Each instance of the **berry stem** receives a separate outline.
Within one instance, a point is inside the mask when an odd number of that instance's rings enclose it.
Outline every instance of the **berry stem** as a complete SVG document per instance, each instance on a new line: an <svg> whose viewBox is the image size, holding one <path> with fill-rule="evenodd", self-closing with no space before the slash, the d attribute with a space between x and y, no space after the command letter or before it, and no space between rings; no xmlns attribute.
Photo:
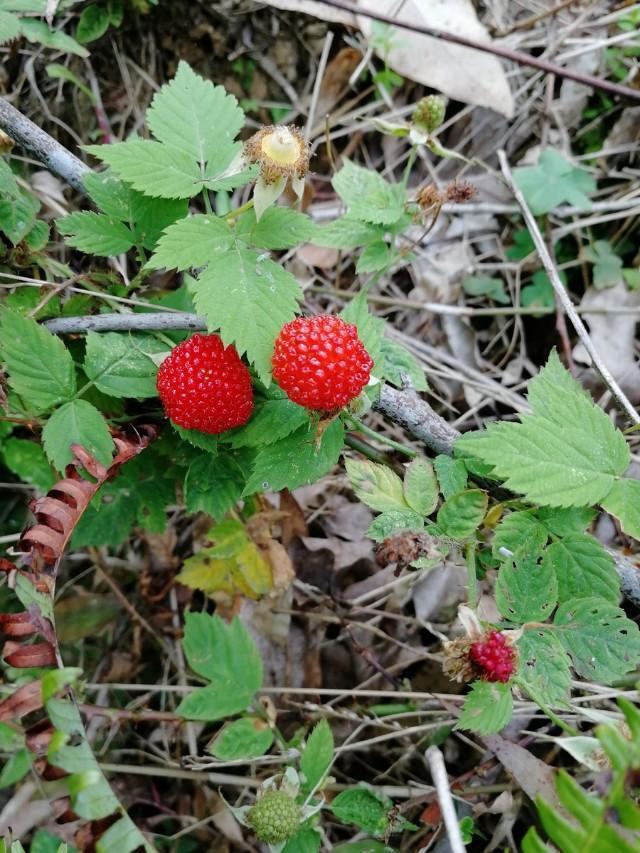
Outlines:
<svg viewBox="0 0 640 853"><path fill-rule="evenodd" d="M477 588L476 561L475 556L475 543L469 543L466 547L466 561L468 577L468 606L475 611L478 603Z"/></svg>
<svg viewBox="0 0 640 853"><path fill-rule="evenodd" d="M407 447L396 441L378 433L364 424L353 416L347 416L347 420L355 430L381 443L385 444L411 458L418 456L417 451Z"/></svg>
<svg viewBox="0 0 640 853"><path fill-rule="evenodd" d="M229 220L233 220L240 216L243 213L253 208L254 206L254 200L252 197L251 199L239 207L233 210L229 211L222 219Z"/></svg>

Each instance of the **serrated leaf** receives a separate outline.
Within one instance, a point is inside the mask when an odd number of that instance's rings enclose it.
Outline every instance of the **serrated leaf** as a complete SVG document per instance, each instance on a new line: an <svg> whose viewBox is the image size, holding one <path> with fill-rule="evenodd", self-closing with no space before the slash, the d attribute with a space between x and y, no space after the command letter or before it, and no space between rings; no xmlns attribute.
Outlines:
<svg viewBox="0 0 640 853"><path fill-rule="evenodd" d="M420 515L425 516L430 515L437 505L439 494L438 485L433 467L429 461L422 457L416 457L406 468L403 487L405 499L408 505Z"/></svg>
<svg viewBox="0 0 640 853"><path fill-rule="evenodd" d="M584 257L593 264L593 283L597 290L615 286L622 280L623 261L614 251L610 243L605 240L596 240L592 247L586 248L583 252Z"/></svg>
<svg viewBox="0 0 640 853"><path fill-rule="evenodd" d="M286 488L291 490L308 483L317 481L337 463L344 443L344 427L341 421L335 420L324 430L318 445L315 433L305 426L283 439L260 449L255 459L252 471L243 493L249 495L261 491L279 491Z"/></svg>
<svg viewBox="0 0 640 853"><path fill-rule="evenodd" d="M191 198L200 192L204 183L198 164L185 152L155 141L143 140L131 140L124 142L101 145L92 145L84 146L84 150L110 165L115 173L124 181L131 184L136 190L151 196L174 199Z"/></svg>
<svg viewBox="0 0 640 853"><path fill-rule="evenodd" d="M316 245L339 249L352 249L367 245L372 242L382 239L384 235L384 228L379 225L374 225L368 222L364 222L354 216L345 216L321 226L317 226L313 234L312 242Z"/></svg>
<svg viewBox="0 0 640 853"><path fill-rule="evenodd" d="M547 560L537 564L534 559L523 559L505 564L499 569L496 587L496 603L502 616L514 623L523 623L531 621L544 621L549 618L556 606L558 585L556 575L551 564Z"/></svg>
<svg viewBox="0 0 640 853"><path fill-rule="evenodd" d="M294 836L287 841L281 853L319 853L321 846L321 836L317 828L310 824L305 824ZM367 853L377 853L373 849ZM336 853L338 849L334 847Z"/></svg>
<svg viewBox="0 0 640 853"><path fill-rule="evenodd" d="M372 791L363 786L343 791L334 798L331 804L331 810L334 816L346 823L352 823L371 835L383 835L389 825L388 810L386 802L382 800Z"/></svg>
<svg viewBox="0 0 640 853"><path fill-rule="evenodd" d="M361 167L346 159L342 168L335 175L332 182L337 193L347 206L350 216L373 224L392 225L401 217L404 208L405 194L403 187L398 184L390 184L376 171Z"/></svg>
<svg viewBox="0 0 640 853"><path fill-rule="evenodd" d="M245 717L241 719L226 723L209 744L206 750L221 761L228 761L257 758L265 754L272 745L274 737L273 732L264 721L257 717Z"/></svg>
<svg viewBox="0 0 640 853"><path fill-rule="evenodd" d="M530 686L532 699L538 698L550 707L558 707L566 704L570 698L571 678L569 660L560 642L551 628L527 628L517 642L519 659L518 680L526 690Z"/></svg>
<svg viewBox="0 0 640 853"><path fill-rule="evenodd" d="M554 149L545 149L541 154L537 166L525 167L513 169L515 182L522 191L533 213L539 215L546 213L564 202L586 209L590 203L588 195L596 190L596 183L589 173L582 169L575 167Z"/></svg>
<svg viewBox="0 0 640 853"><path fill-rule="evenodd" d="M187 471L184 487L184 496L187 512L204 511L219 521L241 498L243 484L243 472L231 455L221 453L216 455L203 453L191 462Z"/></svg>
<svg viewBox="0 0 640 853"><path fill-rule="evenodd" d="M435 457L433 464L438 480L440 492L446 500L466 488L467 482L467 470L463 461L446 455L441 454Z"/></svg>
<svg viewBox="0 0 640 853"><path fill-rule="evenodd" d="M387 243L383 240L376 240L365 247L359 257L356 266L356 273L359 275L372 272L378 272L386 269L397 255L391 249Z"/></svg>
<svg viewBox="0 0 640 853"><path fill-rule="evenodd" d="M207 451L208 453L215 454L218 448L218 436L216 435L203 433L199 430L182 428L171 422L173 428L184 441L199 449Z"/></svg>
<svg viewBox="0 0 640 853"><path fill-rule="evenodd" d="M158 241L166 228L187 215L188 209L188 199L170 199L154 198L130 189L131 198L130 207L130 218L132 222L136 244L140 244L147 250L154 251Z"/></svg>
<svg viewBox="0 0 640 853"><path fill-rule="evenodd" d="M615 477L626 470L631 458L624 438L605 414L562 366L554 351L547 364L529 384L529 400L535 414L521 416L522 423L496 423L479 433L467 433L456 442L456 447L493 466L493 473L503 479L507 487L526 496L529 501L548 506L585 506L600 502L612 489Z"/></svg>
<svg viewBox="0 0 640 853"><path fill-rule="evenodd" d="M92 254L102 257L109 257L118 255L127 251L134 245L134 236L129 228L119 221L103 214L86 211L73 213L58 220L57 224L59 232L64 235L66 244L88 254Z"/></svg>
<svg viewBox="0 0 640 853"><path fill-rule="evenodd" d="M635 668L640 657L640 631L637 625L626 617L622 610L609 602L597 597L588 597L561 605L555 615L554 624L558 638L571 657L575 671L586 679L603 684L608 684Z"/></svg>
<svg viewBox="0 0 640 853"><path fill-rule="evenodd" d="M510 686L506 683L482 681L476 681L471 685L471 689L465 700L456 728L472 731L478 734L490 734L498 732L505 727L510 720L513 712L513 703Z"/></svg>
<svg viewBox="0 0 640 853"><path fill-rule="evenodd" d="M155 96L147 113L147 123L154 136L163 143L185 154L198 164L199 169L208 162L213 168L209 175L222 173L231 161L237 149L233 142L244 123L244 114L235 97L227 92L223 86L215 86L195 73L186 62L180 61L174 80L162 87Z"/></svg>
<svg viewBox="0 0 640 853"><path fill-rule="evenodd" d="M264 401L256 410L247 425L234 432L232 442L233 447L259 447L277 442L304 426L310 423L308 411L302 407L285 398Z"/></svg>
<svg viewBox="0 0 640 853"><path fill-rule="evenodd" d="M16 192L0 197L0 228L6 235L10 243L15 246L25 239L33 227L36 221L36 215L40 207L40 202L31 194L16 186Z"/></svg>
<svg viewBox="0 0 640 853"><path fill-rule="evenodd" d="M616 604L620 598L620 583L613 559L596 539L585 534L573 534L551 544L544 552L543 564L547 564L557 577L558 589L558 598L560 603L571 602L578 598L596 596Z"/></svg>
<svg viewBox="0 0 640 853"><path fill-rule="evenodd" d="M164 352L168 349L166 344L149 335L136 335L129 333L97 333L89 332L86 337L86 350L84 368L88 378L94 381L96 387L105 394L116 397L131 397L142 398L157 396L156 381L157 367L150 355Z"/></svg>
<svg viewBox="0 0 640 853"><path fill-rule="evenodd" d="M73 396L76 390L75 368L71 357L61 340L50 333L32 319L3 309L0 313L0 352L9 372L9 386L30 405L39 411L45 410Z"/></svg>
<svg viewBox="0 0 640 853"><path fill-rule="evenodd" d="M106 7L101 4L95 3L83 9L79 19L76 31L76 38L81 44L85 44L94 41L102 36L107 31L110 21L110 16Z"/></svg>
<svg viewBox="0 0 640 853"><path fill-rule="evenodd" d="M314 224L310 217L290 208L279 206L271 206L264 213L248 235L250 244L258 247L272 250L287 249L308 241L315 232Z"/></svg>
<svg viewBox="0 0 640 853"><path fill-rule="evenodd" d="M540 507L536 513L539 522L545 526L549 533L560 537L583 532L591 523L596 515L595 510L585 507L557 508Z"/></svg>
<svg viewBox="0 0 640 853"><path fill-rule="evenodd" d="M424 527L423 518L411 509L407 508L405 509L385 511L375 519L370 525L367 531L366 535L375 541L379 542L399 532L407 530L416 530L421 531Z"/></svg>
<svg viewBox="0 0 640 853"><path fill-rule="evenodd" d="M382 366L381 371L382 377L391 384L399 388L404 387L403 374L405 374L416 391L425 391L429 388L424 370L415 356L405 348L391 340L383 339L381 346Z"/></svg>
<svg viewBox="0 0 640 853"><path fill-rule="evenodd" d="M405 498L402 480L388 466L368 461L345 459L346 472L351 485L357 497L368 506L376 511L385 512L391 510L401 510L410 508Z"/></svg>
<svg viewBox="0 0 640 853"><path fill-rule="evenodd" d="M128 221L130 216L131 190L110 170L100 172L88 171L82 178L83 183L92 201L108 216L121 221Z"/></svg>
<svg viewBox="0 0 640 853"><path fill-rule="evenodd" d="M537 270L532 277L532 282L523 287L520 294L520 302L523 307L531 307L552 308L555 304L555 293L552 285L547 273L543 270ZM566 285L566 279L561 270L560 277ZM532 313L533 317L543 316L543 313Z"/></svg>
<svg viewBox="0 0 640 853"><path fill-rule="evenodd" d="M453 496L443 503L437 514L437 525L446 535L456 540L463 540L473 535L483 520L487 508L488 498L487 493L480 490L466 490Z"/></svg>
<svg viewBox="0 0 640 853"><path fill-rule="evenodd" d="M230 248L233 242L233 235L227 221L212 214L198 214L178 221L166 228L157 245L156 251L144 266L149 269L176 269L180 271L204 266L214 259L218 253Z"/></svg>
<svg viewBox="0 0 640 853"><path fill-rule="evenodd" d="M194 300L197 311L205 316L210 330L219 330L225 345L234 344L240 355L246 353L263 382L269 384L274 343L283 325L293 318L302 294L296 279L272 260L240 245L236 247L218 255L199 277L193 289Z"/></svg>
<svg viewBox="0 0 640 853"><path fill-rule="evenodd" d="M381 348L385 326L385 321L369 313L367 301L367 290L363 289L347 305L340 313L340 317L347 322L356 326L359 338L374 362L374 372L381 356Z"/></svg>
<svg viewBox="0 0 640 853"><path fill-rule="evenodd" d="M640 540L640 481L627 478L623 478L615 481L610 491L601 502L604 509L618 519L623 530L626 534Z"/></svg>
<svg viewBox="0 0 640 853"><path fill-rule="evenodd" d="M35 442L11 436L3 445L1 451L6 467L24 481L34 485L42 492L47 492L55 482L57 478L54 472L46 458L41 445Z"/></svg>
<svg viewBox="0 0 640 853"><path fill-rule="evenodd" d="M319 786L331 766L334 754L334 741L330 726L326 720L322 719L314 728L308 738L300 760L300 769L305 778L302 787L303 792L308 795Z"/></svg>
<svg viewBox="0 0 640 853"><path fill-rule="evenodd" d="M514 555L518 553L534 556L541 553L549 538L549 532L532 511L520 511L507 514L500 521L496 528L492 546L492 555L500 560L510 559L510 555L504 552L507 551Z"/></svg>
<svg viewBox="0 0 640 853"><path fill-rule="evenodd" d="M5 11L0 11L0 44L3 44L13 40L19 36L21 32L21 21L17 16Z"/></svg>
<svg viewBox="0 0 640 853"><path fill-rule="evenodd" d="M104 417L97 409L85 400L74 400L63 405L49 418L42 432L43 445L48 458L58 471L63 472L73 458L71 444L78 444L105 466L110 463L114 450L114 445Z"/></svg>

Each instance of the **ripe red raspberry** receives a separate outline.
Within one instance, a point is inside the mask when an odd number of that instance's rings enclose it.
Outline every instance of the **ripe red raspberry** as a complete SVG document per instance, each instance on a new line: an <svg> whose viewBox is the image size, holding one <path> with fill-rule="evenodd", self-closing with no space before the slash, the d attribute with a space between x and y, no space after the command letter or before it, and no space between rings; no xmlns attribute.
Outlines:
<svg viewBox="0 0 640 853"><path fill-rule="evenodd" d="M309 409L330 412L342 408L359 394L368 382L373 362L358 336L356 327L335 316L322 315L311 317L299 317L284 326L276 341L272 362L274 378L292 401Z"/></svg>
<svg viewBox="0 0 640 853"><path fill-rule="evenodd" d="M484 680L495 682L508 682L515 671L516 665L516 651L507 641L505 634L497 631L492 631L486 635L485 640L472 643L469 653L469 657L480 669Z"/></svg>
<svg viewBox="0 0 640 853"><path fill-rule="evenodd" d="M187 340L177 345L162 363L157 373L157 389L167 415L175 424L186 429L195 429L208 434L218 434L247 422L253 409L253 397L250 373L232 345L225 348L219 336L195 334Z"/></svg>

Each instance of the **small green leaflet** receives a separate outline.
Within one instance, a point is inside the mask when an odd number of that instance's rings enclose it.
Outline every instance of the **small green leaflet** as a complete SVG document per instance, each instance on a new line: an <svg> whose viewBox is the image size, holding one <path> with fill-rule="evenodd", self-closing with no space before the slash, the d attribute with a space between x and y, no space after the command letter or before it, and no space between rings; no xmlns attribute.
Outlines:
<svg viewBox="0 0 640 853"><path fill-rule="evenodd" d="M547 560L539 564L533 559L522 559L504 564L499 570L495 594L498 608L503 617L511 622L522 623L533 621L544 621L550 617L557 603L557 579L552 565Z"/></svg>
<svg viewBox="0 0 640 853"><path fill-rule="evenodd" d="M90 53L76 41L61 30L54 30L50 28L46 21L25 17L20 20L21 33L28 41L40 44L48 48L76 55L86 59Z"/></svg>
<svg viewBox="0 0 640 853"><path fill-rule="evenodd" d="M237 244L234 248L217 255L199 277L192 290L196 310L205 316L210 330L219 330L225 345L234 344L240 355L246 354L255 367L262 381L269 385L274 342L282 327L293 318L302 295L297 281L292 275L268 257Z"/></svg>
<svg viewBox="0 0 640 853"><path fill-rule="evenodd" d="M429 461L422 457L415 457L407 467L404 477L404 494L407 504L417 513L422 516L430 515L436 508L439 494L437 481L433 467Z"/></svg>
<svg viewBox="0 0 640 853"><path fill-rule="evenodd" d="M513 703L510 686L506 683L482 681L477 681L472 684L471 689L465 700L461 715L455 728L472 731L478 734L490 734L498 732L505 727L510 720L513 712Z"/></svg>
<svg viewBox="0 0 640 853"><path fill-rule="evenodd" d="M78 444L105 466L110 464L114 450L114 445L107 425L101 413L87 401L79 399L62 405L49 419L42 432L44 450L52 464L58 471L63 472L73 458L71 444Z"/></svg>
<svg viewBox="0 0 640 853"><path fill-rule="evenodd" d="M184 487L184 496L186 508L190 512L204 511L218 521L235 505L242 495L244 477L243 472L232 455L221 453L216 455L204 452L191 462L186 475Z"/></svg>
<svg viewBox="0 0 640 853"><path fill-rule="evenodd" d="M521 415L521 423L497 423L478 433L467 433L456 442L456 447L493 466L493 473L504 479L506 487L524 495L529 501L550 506L585 506L602 501L612 489L615 477L623 473L629 465L630 455L624 437L614 426L603 410L598 407L563 367L554 350L545 366L529 385L529 401L533 409L533 415Z"/></svg>
<svg viewBox="0 0 640 853"><path fill-rule="evenodd" d="M569 699L571 683L571 675L568 657L552 628L540 628L527 628L517 642L519 660L517 681L526 689L531 687L531 697L540 700L551 707L557 707L567 703Z"/></svg>
<svg viewBox="0 0 640 853"><path fill-rule="evenodd" d="M228 761L257 758L265 754L272 745L274 738L273 732L265 722L257 717L245 717L225 724L215 736L207 747L207 751L217 758L222 761Z"/></svg>
<svg viewBox="0 0 640 853"><path fill-rule="evenodd" d="M553 543L544 551L543 564L548 566L557 579L558 597L559 603L571 602L586 596L596 596L617 604L620 598L620 583L613 559L596 539L588 535L579 533L570 535Z"/></svg>
<svg viewBox="0 0 640 853"><path fill-rule="evenodd" d="M9 372L9 384L13 390L38 411L50 409L58 403L71 398L76 390L75 368L71 356L60 339L51 334L32 319L3 309L0 313L0 352Z"/></svg>
<svg viewBox="0 0 640 853"><path fill-rule="evenodd" d="M379 542L402 531L408 530L421 531L424 527L422 516L407 507L406 509L392 510L384 512L375 519L370 525L367 531L366 535L375 541Z"/></svg>
<svg viewBox="0 0 640 853"><path fill-rule="evenodd" d="M385 232L383 226L377 225L362 221L354 216L347 215L326 224L317 226L314 231L312 241L315 245L347 250L361 247L381 240Z"/></svg>
<svg viewBox="0 0 640 853"><path fill-rule="evenodd" d="M623 261L614 251L610 243L605 240L596 240L592 246L583 250L583 255L593 266L593 284L598 290L614 286L622 280Z"/></svg>
<svg viewBox="0 0 640 853"><path fill-rule="evenodd" d="M0 11L0 44L4 44L18 37L21 32L21 21L17 16L5 11Z"/></svg>
<svg viewBox="0 0 640 853"><path fill-rule="evenodd" d="M142 398L157 396L156 383L157 366L151 355L166 352L168 346L150 335L139 335L123 333L99 333L89 332L86 337L86 350L84 369L88 378L93 380L97 388L104 393L116 397L133 397Z"/></svg>
<svg viewBox="0 0 640 853"><path fill-rule="evenodd" d="M466 490L453 496L443 503L437 514L437 525L446 536L456 540L463 540L473 535L483 520L487 509L488 497L486 492L479 490Z"/></svg>
<svg viewBox="0 0 640 853"><path fill-rule="evenodd" d="M640 541L640 481L624 478L614 482L613 486L602 502L603 508L618 519L624 532Z"/></svg>
<svg viewBox="0 0 640 853"><path fill-rule="evenodd" d="M429 388L422 365L408 350L395 342L385 338L381 343L382 367L382 378L398 388L404 387L403 374L408 378L415 391L425 391Z"/></svg>
<svg viewBox="0 0 640 853"><path fill-rule="evenodd" d="M155 253L145 265L146 269L176 269L180 271L204 266L214 259L218 253L231 247L233 240L231 229L225 220L212 214L197 214L188 218L182 219L169 226L160 238Z"/></svg>
<svg viewBox="0 0 640 853"><path fill-rule="evenodd" d="M553 308L555 301L555 294L547 273L543 270L537 270L532 277L532 282L523 287L521 291L520 298L522 307L530 307ZM566 277L561 270L560 277L566 285ZM533 312L532 316L536 317L543 316L543 314Z"/></svg>
<svg viewBox="0 0 640 853"><path fill-rule="evenodd" d="M322 719L313 729L308 739L300 760L300 769L304 777L302 789L304 794L308 795L319 786L330 769L334 754L334 741L330 726L326 720Z"/></svg>
<svg viewBox="0 0 640 853"><path fill-rule="evenodd" d="M467 484L467 470L463 461L442 454L435 457L433 463L439 483L439 488L446 501L455 494L465 489Z"/></svg>
<svg viewBox="0 0 640 853"><path fill-rule="evenodd" d="M344 444L344 427L341 421L335 420L324 430L318 445L316 433L304 425L295 432L279 441L261 448L256 455L251 474L243 492L245 496L261 491L278 491L284 488L291 489L317 480L325 474L337 463Z"/></svg>
<svg viewBox="0 0 640 853"><path fill-rule="evenodd" d="M625 616L624 612L612 603L596 597L588 597L565 603L559 607L554 618L555 633L572 660L575 671L586 679L603 684L609 684L635 668L640 658L640 631L637 625Z"/></svg>
<svg viewBox="0 0 640 853"><path fill-rule="evenodd" d="M279 206L271 206L263 214L248 235L250 243L256 247L274 250L288 249L310 240L315 231L315 227L310 217L290 208Z"/></svg>
<svg viewBox="0 0 640 853"><path fill-rule="evenodd" d="M359 338L374 362L374 373L381 357L381 348L385 325L383 320L372 315L369 311L367 301L367 289L362 289L355 298L351 300L339 315L343 320L356 326Z"/></svg>
<svg viewBox="0 0 640 853"><path fill-rule="evenodd" d="M2 446L0 454L4 459L6 467L26 482L35 485L41 492L47 492L53 485L57 478L46 457L40 444L30 440L11 437Z"/></svg>
<svg viewBox="0 0 640 853"><path fill-rule="evenodd" d="M502 304L510 304L510 299L505 290L503 279L479 276L467 276L462 282L464 290L471 296L486 296L495 302Z"/></svg>
<svg viewBox="0 0 640 853"><path fill-rule="evenodd" d="M177 713L189 719L216 720L245 710L250 703L255 693L262 685L263 670L259 653L251 636L236 616L230 624L226 624L219 616L188 612L185 616L185 628L183 646L189 665L194 671L211 682L209 686L197 689L183 699L177 709Z"/></svg>
<svg viewBox="0 0 640 853"><path fill-rule="evenodd" d="M403 187L398 184L391 184L375 171L357 165L346 159L342 168L333 178L333 187L347 206L350 216L363 221L383 225L392 225L400 218L404 210L405 194Z"/></svg>
<svg viewBox="0 0 640 853"><path fill-rule="evenodd" d="M133 234L129 228L121 222L104 214L84 211L73 213L57 221L58 229L61 234L67 237L65 243L84 252L104 257L116 256L127 251L134 245L135 239Z"/></svg>
<svg viewBox="0 0 640 853"><path fill-rule="evenodd" d="M0 775L0 790L14 785L24 777L31 770L31 753L27 748L22 748L10 756L2 768Z"/></svg>
<svg viewBox="0 0 640 853"><path fill-rule="evenodd" d="M391 802L381 798L371 790L363 785L361 786L343 791L337 795L331 804L331 810L334 816L343 822L354 824L364 831L373 835L383 835L389 824L388 812L392 806Z"/></svg>
<svg viewBox="0 0 640 853"><path fill-rule="evenodd" d="M566 202L580 208L587 208L590 203L588 196L596 190L596 183L589 173L582 169L575 167L554 149L545 149L541 154L537 166L514 168L514 176L516 183L521 190L535 215L541 215Z"/></svg>
<svg viewBox="0 0 640 853"><path fill-rule="evenodd" d="M370 508L382 512L397 510L410 509L404 495L403 482L388 466L368 461L361 461L345 459L345 467L349 481L357 497Z"/></svg>
<svg viewBox="0 0 640 853"><path fill-rule="evenodd" d="M364 273L379 272L388 268L395 259L399 257L398 253L393 250L384 240L377 240L368 244L363 250L358 259L356 266L356 272L359 276Z"/></svg>
<svg viewBox="0 0 640 853"><path fill-rule="evenodd" d="M274 443L284 438L304 426L308 427L310 423L308 411L284 397L276 399L268 400L257 407L248 424L234 432L231 439L233 447L252 447L259 448L265 445Z"/></svg>

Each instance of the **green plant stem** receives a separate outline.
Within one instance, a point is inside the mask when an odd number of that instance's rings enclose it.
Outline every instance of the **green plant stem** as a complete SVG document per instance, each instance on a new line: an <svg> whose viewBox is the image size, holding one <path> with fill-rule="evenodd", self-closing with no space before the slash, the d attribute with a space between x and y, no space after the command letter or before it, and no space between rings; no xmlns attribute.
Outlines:
<svg viewBox="0 0 640 853"><path fill-rule="evenodd" d="M202 193L205 209L207 213L212 214L213 212L209 196L208 190L203 188Z"/></svg>
<svg viewBox="0 0 640 853"><path fill-rule="evenodd" d="M353 427L356 431L361 433L376 441L382 443L411 458L418 456L417 451L407 447L396 441L378 433L354 417L348 416L346 419Z"/></svg>
<svg viewBox="0 0 640 853"><path fill-rule="evenodd" d="M469 543L466 548L466 553L465 553L468 577L468 603L469 607L475 610L478 602L477 589L476 558L475 560L475 543Z"/></svg>
<svg viewBox="0 0 640 853"><path fill-rule="evenodd" d="M415 162L417 156L418 146L414 144L411 149L408 156L406 166L404 171L402 184L406 192L411 171Z"/></svg>
<svg viewBox="0 0 640 853"><path fill-rule="evenodd" d="M254 206L254 202L253 198L236 209L229 212L223 218L226 220L231 220L235 219L245 212L253 208Z"/></svg>
<svg viewBox="0 0 640 853"><path fill-rule="evenodd" d="M376 450L368 444L355 436L348 433L345 437L345 444L363 455L372 461L381 464L386 464L386 459L383 453Z"/></svg>
<svg viewBox="0 0 640 853"><path fill-rule="evenodd" d="M580 732L563 720L552 710L548 706L541 698L535 689L528 683L525 684L520 678L516 677L514 681L539 707L554 723L564 731L571 736L579 736Z"/></svg>

